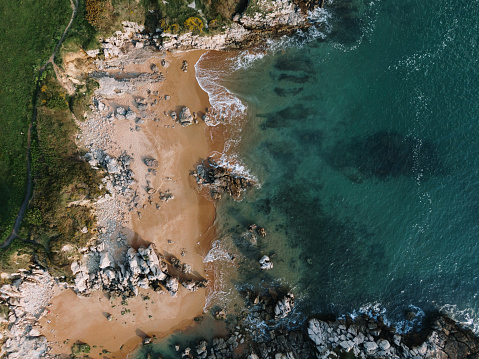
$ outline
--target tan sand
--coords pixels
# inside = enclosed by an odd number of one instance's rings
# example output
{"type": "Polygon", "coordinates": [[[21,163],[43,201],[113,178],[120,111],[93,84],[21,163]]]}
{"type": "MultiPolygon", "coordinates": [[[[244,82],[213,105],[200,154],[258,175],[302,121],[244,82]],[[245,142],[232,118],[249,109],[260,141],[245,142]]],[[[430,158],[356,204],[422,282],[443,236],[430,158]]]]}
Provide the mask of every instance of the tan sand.
{"type": "MultiPolygon", "coordinates": [[[[161,67],[159,58],[152,60],[166,76],[166,81],[152,85],[151,91],[159,91],[159,98],[169,94],[170,100],[161,99],[155,109],[155,115],[162,120],[158,123],[148,119],[140,131],[131,131],[132,124],[128,121],[116,121],[114,135],[117,146],[111,149],[112,155],[117,156],[125,149],[134,159],[131,168],[135,175],[140,202],[145,207],[131,212],[131,219],[125,231],[133,247],[152,242],[160,253],[168,257],[173,256],[191,265],[194,273],[199,277],[205,277],[203,257],[209,249],[212,238],[215,234],[214,227],[215,211],[214,204],[199,192],[193,177],[189,175],[200,159],[205,159],[212,151],[224,148],[221,139],[212,142],[211,129],[200,120],[198,124],[183,128],[163,113],[181,106],[188,106],[192,112],[204,112],[209,105],[207,95],[197,84],[194,72],[194,65],[203,52],[195,51],[166,56],[171,65],[167,69],[161,67]],[[147,180],[150,186],[161,192],[170,191],[175,197],[166,203],[159,200],[158,194],[154,193],[152,204],[148,203],[147,180]],[[156,158],[160,162],[156,177],[149,173],[142,160],[146,155],[156,158]],[[188,73],[181,71],[182,60],[187,60],[189,65],[188,73]],[[155,207],[160,203],[161,209],[155,207]]],[[[50,342],[55,342],[52,353],[69,355],[72,344],[77,341],[88,343],[92,347],[91,358],[103,357],[100,352],[105,349],[112,353],[106,356],[112,358],[124,358],[147,336],[163,337],[178,329],[185,329],[193,323],[193,319],[203,313],[206,291],[202,289],[192,293],[181,287],[176,298],[144,289],[139,296],[127,300],[127,305],[121,303],[121,297],[110,301],[102,292],[95,292],[89,297],[77,296],[72,290],[58,290],[52,301],[49,314],[41,320],[44,334],[50,342]],[[108,322],[107,315],[112,314],[112,320],[108,322]]],[[[132,65],[124,71],[149,71],[150,64],[132,65]]],[[[132,96],[123,96],[115,102],[131,107],[132,96]]],[[[142,89],[139,95],[145,97],[146,89],[142,89]]]]}

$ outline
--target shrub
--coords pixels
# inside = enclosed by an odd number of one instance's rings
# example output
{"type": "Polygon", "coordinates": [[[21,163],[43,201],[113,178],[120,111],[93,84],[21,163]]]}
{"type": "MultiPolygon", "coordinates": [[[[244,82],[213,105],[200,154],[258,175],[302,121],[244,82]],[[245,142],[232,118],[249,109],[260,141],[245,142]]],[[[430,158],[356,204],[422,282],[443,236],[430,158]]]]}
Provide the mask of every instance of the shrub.
{"type": "Polygon", "coordinates": [[[168,27],[166,30],[167,33],[178,33],[179,31],[179,25],[177,24],[173,24],[169,26],[168,27]]]}
{"type": "Polygon", "coordinates": [[[203,22],[200,18],[196,17],[190,17],[185,21],[184,26],[187,30],[195,32],[201,32],[204,26],[203,22]]]}
{"type": "Polygon", "coordinates": [[[101,26],[101,22],[105,15],[105,1],[99,0],[86,0],[85,7],[86,5],[86,11],[85,16],[87,20],[95,29],[99,29],[101,26]]]}
{"type": "Polygon", "coordinates": [[[91,348],[88,344],[80,342],[78,342],[74,344],[73,345],[71,349],[72,349],[72,353],[75,355],[81,354],[84,353],[90,353],[91,348]]]}

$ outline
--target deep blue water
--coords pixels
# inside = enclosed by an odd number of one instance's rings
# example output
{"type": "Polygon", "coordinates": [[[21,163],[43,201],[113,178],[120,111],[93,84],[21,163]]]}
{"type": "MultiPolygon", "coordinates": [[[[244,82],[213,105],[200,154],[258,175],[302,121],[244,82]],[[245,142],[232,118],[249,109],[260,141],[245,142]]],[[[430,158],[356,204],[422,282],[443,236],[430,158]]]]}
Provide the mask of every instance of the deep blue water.
{"type": "Polygon", "coordinates": [[[478,148],[479,86],[478,51],[479,1],[360,1],[337,1],[330,4],[327,31],[323,25],[324,38],[276,42],[266,56],[253,56],[251,50],[240,54],[243,64],[249,59],[249,63],[223,79],[223,84],[247,104],[249,119],[234,150],[243,163],[259,180],[261,187],[247,193],[243,202],[223,201],[219,210],[220,237],[236,246],[248,265],[241,278],[252,283],[275,280],[291,287],[300,299],[299,311],[306,315],[315,312],[350,313],[376,304],[393,321],[399,321],[411,305],[426,311],[440,309],[461,320],[475,319],[478,308],[479,166],[478,148]],[[241,234],[252,221],[266,227],[269,235],[255,247],[249,245],[241,234]],[[255,264],[262,254],[274,253],[275,269],[262,274],[255,264]]]}

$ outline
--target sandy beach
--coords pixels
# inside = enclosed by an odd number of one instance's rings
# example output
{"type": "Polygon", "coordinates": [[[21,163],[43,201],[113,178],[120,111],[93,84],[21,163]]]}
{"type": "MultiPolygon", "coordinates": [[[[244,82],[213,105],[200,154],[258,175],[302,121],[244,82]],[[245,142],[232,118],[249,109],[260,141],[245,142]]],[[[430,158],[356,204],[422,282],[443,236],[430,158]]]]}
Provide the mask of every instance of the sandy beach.
{"type": "MultiPolygon", "coordinates": [[[[167,258],[174,257],[191,266],[194,275],[200,278],[206,278],[203,260],[215,235],[215,204],[199,192],[194,178],[189,174],[200,160],[205,158],[213,151],[223,149],[222,139],[217,137],[219,131],[205,125],[201,119],[194,125],[183,127],[166,114],[186,106],[199,117],[209,107],[208,96],[199,86],[195,78],[194,65],[204,51],[193,51],[184,53],[167,54],[165,59],[170,66],[161,66],[162,57],[155,57],[148,61],[125,65],[124,72],[151,72],[152,65],[156,65],[167,80],[153,84],[148,88],[138,88],[138,94],[126,94],[102,101],[108,106],[130,106],[136,95],[155,94],[158,100],[152,112],[157,121],[146,120],[138,131],[130,121],[115,121],[110,132],[112,143],[107,152],[112,156],[119,156],[125,152],[133,158],[130,169],[134,172],[135,188],[140,198],[138,208],[126,214],[121,232],[127,237],[129,245],[135,248],[153,243],[157,251],[167,258]],[[156,193],[171,193],[174,197],[168,201],[151,201],[146,188],[153,188],[156,193]],[[142,162],[147,156],[157,159],[159,164],[154,176],[142,162]],[[188,62],[188,72],[181,71],[183,60],[188,62]],[[213,137],[212,130],[217,132],[213,137]]],[[[207,288],[192,292],[181,286],[176,297],[170,296],[167,292],[159,293],[152,290],[141,289],[139,295],[122,302],[122,298],[110,298],[104,293],[97,291],[88,296],[77,296],[72,290],[56,288],[48,313],[40,322],[44,334],[52,344],[52,353],[70,357],[72,344],[78,341],[88,343],[92,349],[90,357],[101,357],[108,351],[108,358],[124,358],[146,337],[163,337],[177,330],[186,328],[194,322],[194,318],[203,313],[207,288]]]]}

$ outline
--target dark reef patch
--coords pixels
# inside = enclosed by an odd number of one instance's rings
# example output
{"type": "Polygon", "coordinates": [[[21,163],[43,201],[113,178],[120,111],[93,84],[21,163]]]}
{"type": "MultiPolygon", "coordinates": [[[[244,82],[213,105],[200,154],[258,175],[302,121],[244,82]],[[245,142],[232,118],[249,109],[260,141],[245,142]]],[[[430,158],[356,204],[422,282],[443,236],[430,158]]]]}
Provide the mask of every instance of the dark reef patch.
{"type": "Polygon", "coordinates": [[[286,97],[295,96],[299,94],[303,91],[303,88],[284,89],[284,88],[275,87],[274,90],[275,93],[280,97],[286,97]]]}
{"type": "Polygon", "coordinates": [[[265,117],[268,119],[260,127],[264,130],[268,128],[277,128],[286,127],[290,126],[292,122],[297,121],[303,121],[307,120],[311,110],[302,105],[298,106],[288,107],[282,110],[272,113],[262,114],[257,117],[265,117]]]}
{"type": "Polygon", "coordinates": [[[425,176],[437,174],[442,171],[442,166],[437,152],[433,143],[427,140],[424,140],[410,136],[404,136],[395,132],[380,131],[371,135],[353,138],[349,143],[339,142],[328,151],[325,157],[330,166],[342,172],[349,178],[351,172],[357,171],[361,177],[374,177],[383,180],[393,177],[403,176],[414,177],[420,174],[425,176]]]}
{"type": "Polygon", "coordinates": [[[302,84],[307,82],[311,81],[311,78],[309,76],[303,75],[298,76],[294,75],[284,74],[284,73],[280,75],[278,79],[280,81],[285,81],[289,82],[302,84]]]}
{"type": "Polygon", "coordinates": [[[348,218],[340,218],[326,210],[321,202],[319,182],[313,179],[304,179],[301,183],[290,181],[284,181],[272,199],[272,206],[281,212],[285,218],[289,218],[288,237],[291,242],[291,246],[299,244],[302,253],[300,257],[301,264],[292,263],[291,270],[299,270],[303,273],[297,291],[304,293],[316,293],[315,297],[302,301],[301,307],[304,313],[322,308],[339,312],[362,305],[370,296],[360,284],[366,278],[373,278],[376,272],[381,271],[388,266],[386,252],[384,245],[376,240],[373,233],[360,223],[348,218]],[[345,303],[344,295],[350,298],[351,307],[347,308],[331,308],[332,303],[345,303]],[[359,269],[352,276],[349,268],[359,269]]]}
{"type": "Polygon", "coordinates": [[[302,71],[307,73],[310,75],[314,73],[315,71],[313,62],[309,59],[299,54],[293,53],[289,53],[277,58],[274,66],[277,70],[284,71],[302,71]]]}
{"type": "Polygon", "coordinates": [[[363,23],[361,19],[360,9],[363,5],[363,0],[339,0],[341,1],[336,1],[332,4],[328,6],[328,10],[332,13],[331,26],[332,32],[328,35],[328,39],[344,45],[351,45],[358,41],[363,36],[363,28],[362,30],[363,23]]]}

